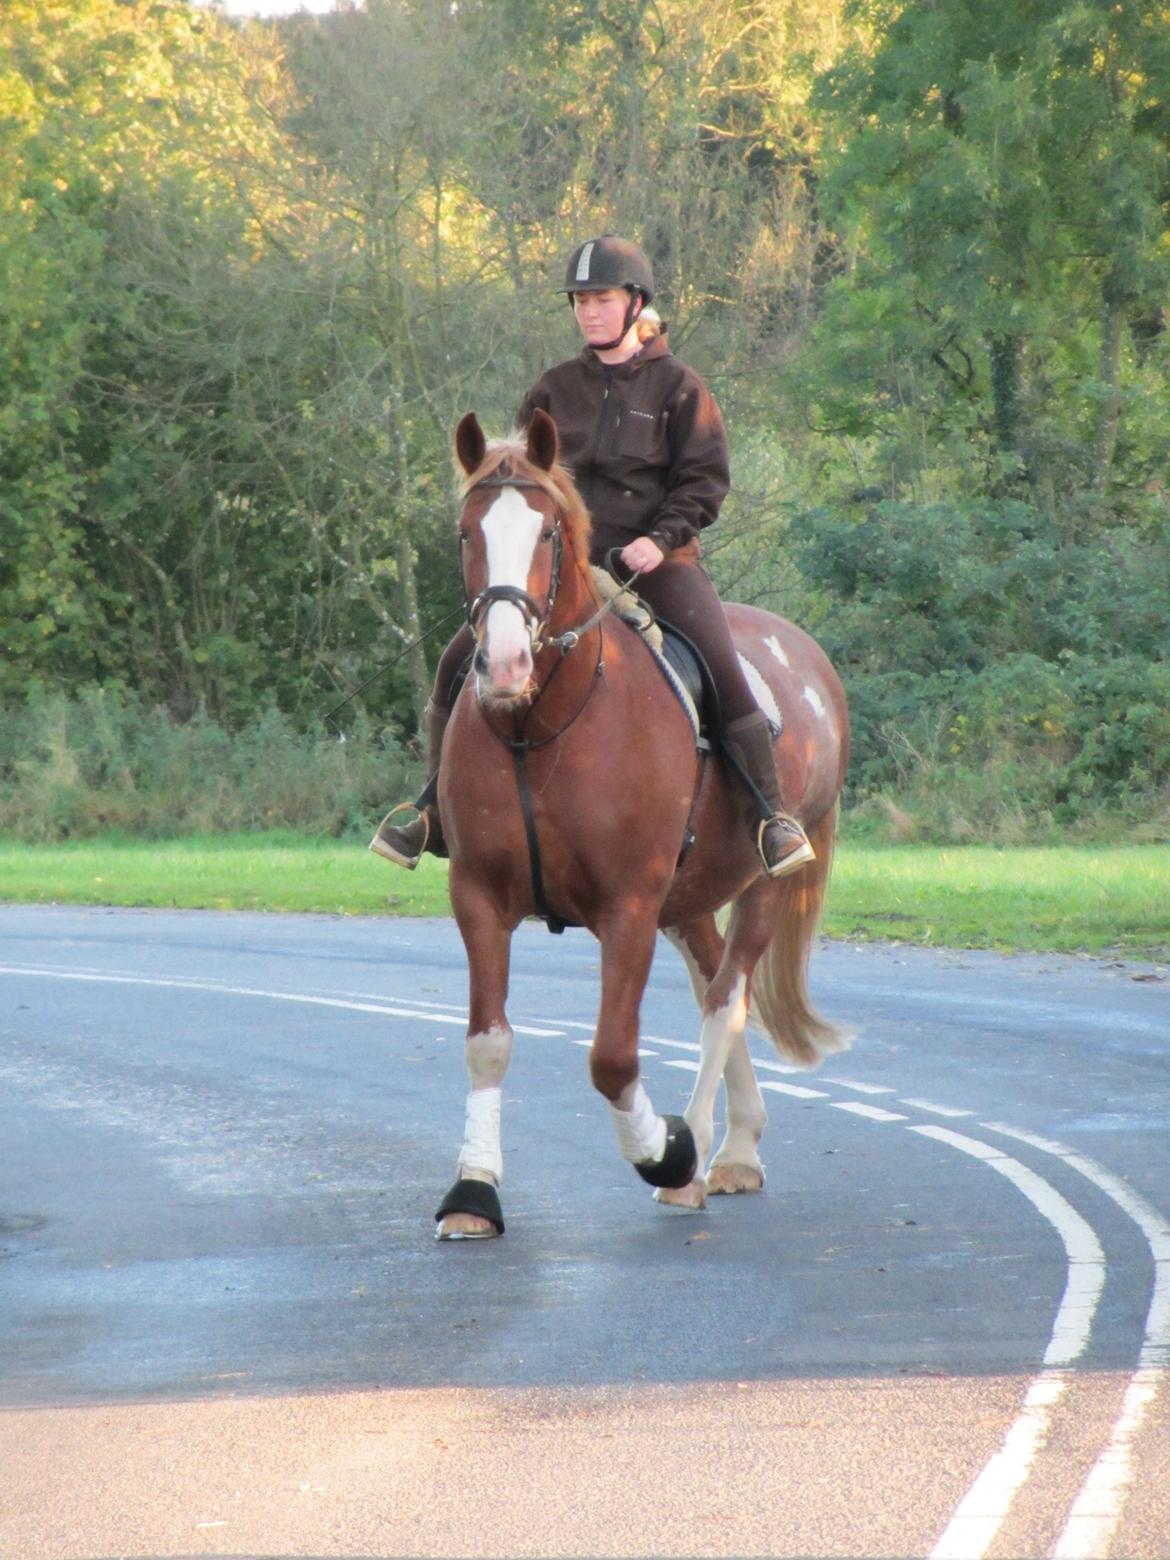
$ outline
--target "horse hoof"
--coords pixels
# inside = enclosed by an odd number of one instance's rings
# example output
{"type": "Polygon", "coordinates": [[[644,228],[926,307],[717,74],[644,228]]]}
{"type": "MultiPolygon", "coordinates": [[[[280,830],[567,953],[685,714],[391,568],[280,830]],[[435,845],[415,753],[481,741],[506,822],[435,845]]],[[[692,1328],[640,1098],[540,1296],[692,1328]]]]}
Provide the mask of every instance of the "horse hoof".
{"type": "Polygon", "coordinates": [[[675,1188],[659,1188],[654,1193],[654,1200],[660,1204],[688,1212],[697,1212],[706,1209],[706,1186],[703,1180],[696,1179],[681,1187],[675,1188]]]}
{"type": "Polygon", "coordinates": [[[502,1235],[505,1227],[498,1192],[494,1185],[472,1178],[460,1178],[450,1189],[435,1216],[437,1226],[436,1238],[440,1240],[484,1239],[502,1235]]]}
{"type": "Polygon", "coordinates": [[[452,1213],[445,1216],[438,1224],[436,1230],[436,1239],[441,1241],[472,1240],[498,1238],[501,1232],[491,1220],[468,1213],[452,1213]]]}
{"type": "Polygon", "coordinates": [[[709,1195],[732,1195],[742,1193],[757,1193],[763,1190],[764,1180],[762,1169],[742,1164],[715,1164],[711,1166],[707,1179],[707,1190],[709,1195]]]}

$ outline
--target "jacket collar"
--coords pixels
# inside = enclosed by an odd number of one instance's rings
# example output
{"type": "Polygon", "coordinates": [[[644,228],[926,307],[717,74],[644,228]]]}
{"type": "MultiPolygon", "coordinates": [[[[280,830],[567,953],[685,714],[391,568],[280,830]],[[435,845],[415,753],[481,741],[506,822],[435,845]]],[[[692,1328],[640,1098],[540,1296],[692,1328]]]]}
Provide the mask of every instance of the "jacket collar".
{"type": "Polygon", "coordinates": [[[583,346],[578,359],[594,373],[605,373],[622,378],[629,377],[638,372],[647,362],[670,355],[667,337],[664,333],[646,342],[639,352],[622,363],[611,365],[603,364],[591,347],[583,346]]]}

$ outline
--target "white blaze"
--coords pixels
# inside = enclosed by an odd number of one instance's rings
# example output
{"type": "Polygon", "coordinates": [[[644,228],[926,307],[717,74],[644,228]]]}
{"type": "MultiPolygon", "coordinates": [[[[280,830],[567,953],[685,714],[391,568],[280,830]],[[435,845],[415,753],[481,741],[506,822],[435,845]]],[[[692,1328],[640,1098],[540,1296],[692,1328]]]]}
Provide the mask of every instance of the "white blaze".
{"type": "MultiPolygon", "coordinates": [[[[481,525],[485,540],[489,586],[507,585],[526,591],[533,556],[544,519],[541,513],[527,504],[517,489],[506,486],[485,515],[481,525]]],[[[530,647],[528,626],[524,613],[516,603],[495,601],[488,609],[485,622],[484,649],[488,659],[490,680],[495,684],[507,685],[516,680],[511,670],[519,659],[526,659],[530,647]]]]}

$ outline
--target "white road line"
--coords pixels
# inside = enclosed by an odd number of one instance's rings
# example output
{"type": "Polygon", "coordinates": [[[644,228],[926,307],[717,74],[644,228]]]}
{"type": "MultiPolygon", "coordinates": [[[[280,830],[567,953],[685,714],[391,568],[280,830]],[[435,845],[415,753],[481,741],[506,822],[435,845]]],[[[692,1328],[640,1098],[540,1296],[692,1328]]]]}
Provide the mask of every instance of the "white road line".
{"type": "MultiPolygon", "coordinates": [[[[367,1002],[197,980],[97,973],[39,967],[27,967],[0,965],[0,974],[74,981],[202,991],[217,994],[252,997],[442,1023],[467,1024],[467,1015],[398,1006],[383,1002],[367,1002]]],[[[513,1028],[515,1033],[535,1037],[560,1037],[563,1031],[516,1024],[513,1028]]]]}
{"type": "Polygon", "coordinates": [[[1170,1224],[1128,1184],[1092,1160],[1061,1143],[997,1123],[984,1123],[985,1127],[1056,1156],[1106,1194],[1137,1224],[1149,1245],[1154,1266],[1154,1282],[1137,1369],[1132,1375],[1109,1441],[1085,1479],[1052,1555],[1054,1560],[1087,1560],[1107,1554],[1132,1480],[1132,1447],[1149,1407],[1165,1384],[1170,1360],[1170,1224]]]}
{"type": "Polygon", "coordinates": [[[908,1119],[903,1115],[858,1102],[846,1101],[844,1102],[833,1102],[830,1107],[879,1122],[903,1122],[908,1119]]]}
{"type": "Polygon", "coordinates": [[[700,1070],[700,1064],[688,1060],[678,1059],[663,1059],[663,1065],[674,1068],[688,1071],[697,1074],[700,1070]]]}
{"type": "Polygon", "coordinates": [[[1038,1452],[1046,1445],[1052,1408],[1067,1388],[1068,1376],[1063,1369],[1080,1357],[1086,1347],[1105,1278],[1104,1254],[1094,1231],[1065,1198],[1040,1175],[994,1146],[943,1127],[913,1125],[907,1129],[967,1153],[1012,1182],[1056,1230],[1065,1248],[1068,1276],[1043,1360],[1043,1373],[1032,1382],[1021,1410],[1007,1432],[1000,1450],[989,1460],[958,1507],[930,1556],[930,1560],[982,1560],[1000,1528],[1014,1497],[1026,1479],[1038,1452]]]}
{"type": "Polygon", "coordinates": [[[968,1118],[975,1114],[972,1110],[960,1109],[913,1097],[901,1097],[898,1103],[932,1114],[938,1115],[945,1118],[968,1118]]]}
{"type": "Polygon", "coordinates": [[[829,1097],[824,1091],[809,1088],[802,1086],[787,1084],[771,1080],[759,1080],[759,1087],[763,1090],[767,1090],[802,1099],[825,1099],[829,1097]]]}
{"type": "Polygon", "coordinates": [[[893,1087],[843,1079],[835,1076],[831,1081],[836,1086],[867,1095],[875,1096],[891,1094],[897,1092],[893,1087]]]}

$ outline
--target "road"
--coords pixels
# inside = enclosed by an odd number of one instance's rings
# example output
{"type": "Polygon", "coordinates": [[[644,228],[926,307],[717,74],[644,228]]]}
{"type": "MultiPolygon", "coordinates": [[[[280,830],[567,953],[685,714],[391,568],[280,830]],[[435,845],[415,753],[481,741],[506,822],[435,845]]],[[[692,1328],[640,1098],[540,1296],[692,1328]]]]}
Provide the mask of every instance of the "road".
{"type": "MultiPolygon", "coordinates": [[[[824,1011],[860,1031],[855,1048],[811,1075],[780,1067],[764,1039],[753,1042],[769,1104],[764,1195],[718,1200],[697,1217],[660,1209],[621,1158],[585,1067],[598,970],[592,940],[527,924],[516,936],[510,1015],[519,1033],[504,1105],[506,1237],[491,1243],[436,1245],[431,1215],[452,1176],[462,1129],[465,975],[460,941],[450,922],[0,907],[0,1555],[26,1560],[110,1557],[480,1555],[1061,1556],[1063,1560],[1166,1560],[1170,1538],[1170,978],[1150,965],[823,943],[814,957],[814,990],[824,1011]]],[[[682,963],[663,945],[643,1007],[644,1076],[658,1110],[682,1108],[693,1077],[697,1023],[682,963]]]]}

